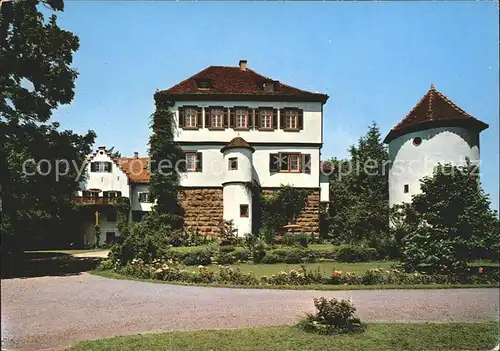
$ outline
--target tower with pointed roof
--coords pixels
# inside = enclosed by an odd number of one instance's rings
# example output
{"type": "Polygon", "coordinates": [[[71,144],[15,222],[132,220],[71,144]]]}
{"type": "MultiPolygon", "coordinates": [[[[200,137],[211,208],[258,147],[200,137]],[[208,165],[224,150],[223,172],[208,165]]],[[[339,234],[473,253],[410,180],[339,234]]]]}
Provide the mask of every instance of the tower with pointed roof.
{"type": "Polygon", "coordinates": [[[388,134],[384,140],[388,145],[390,159],[391,163],[389,173],[389,202],[391,206],[403,202],[410,202],[412,196],[420,192],[420,179],[432,174],[437,163],[450,163],[457,166],[465,164],[467,159],[472,163],[478,163],[480,159],[479,136],[481,131],[488,128],[487,124],[475,118],[463,110],[435,88],[433,83],[429,90],[403,120],[398,123],[388,134]]]}

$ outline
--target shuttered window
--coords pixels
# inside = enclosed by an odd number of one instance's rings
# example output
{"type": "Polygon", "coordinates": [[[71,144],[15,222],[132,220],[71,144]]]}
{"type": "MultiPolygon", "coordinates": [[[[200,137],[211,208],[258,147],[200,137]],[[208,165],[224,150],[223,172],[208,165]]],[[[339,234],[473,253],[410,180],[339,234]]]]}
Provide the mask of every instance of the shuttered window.
{"type": "Polygon", "coordinates": [[[297,131],[303,129],[303,110],[295,108],[285,108],[280,110],[280,129],[287,131],[297,131]]]}
{"type": "Polygon", "coordinates": [[[197,126],[197,110],[194,108],[185,108],[184,111],[184,127],[187,128],[196,128],[197,126]]]}
{"type": "Polygon", "coordinates": [[[311,154],[289,153],[280,153],[278,154],[270,154],[269,169],[271,173],[275,172],[292,173],[311,173],[311,154]]]}
{"type": "Polygon", "coordinates": [[[273,113],[272,109],[260,109],[259,112],[259,128],[262,129],[272,129],[273,127],[273,113]]]}
{"type": "Polygon", "coordinates": [[[110,162],[97,161],[95,162],[91,162],[90,167],[91,172],[111,172],[112,168],[112,163],[110,162]]]}
{"type": "Polygon", "coordinates": [[[182,172],[202,172],[202,152],[189,151],[184,153],[185,154],[183,162],[180,162],[179,167],[179,171],[182,172]]]}
{"type": "Polygon", "coordinates": [[[212,108],[211,111],[211,127],[214,128],[223,128],[223,110],[220,108],[212,108]]]}
{"type": "Polygon", "coordinates": [[[247,129],[248,127],[248,109],[240,108],[236,108],[235,111],[235,128],[240,129],[247,129]]]}

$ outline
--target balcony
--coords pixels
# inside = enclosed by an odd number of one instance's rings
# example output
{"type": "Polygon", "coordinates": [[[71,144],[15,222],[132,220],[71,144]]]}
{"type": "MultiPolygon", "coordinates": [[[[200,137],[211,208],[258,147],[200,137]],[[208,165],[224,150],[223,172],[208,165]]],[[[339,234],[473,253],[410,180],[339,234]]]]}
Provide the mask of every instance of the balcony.
{"type": "Polygon", "coordinates": [[[120,197],[107,197],[85,196],[73,196],[71,200],[75,203],[89,205],[111,205],[116,204],[119,198],[120,197]]]}

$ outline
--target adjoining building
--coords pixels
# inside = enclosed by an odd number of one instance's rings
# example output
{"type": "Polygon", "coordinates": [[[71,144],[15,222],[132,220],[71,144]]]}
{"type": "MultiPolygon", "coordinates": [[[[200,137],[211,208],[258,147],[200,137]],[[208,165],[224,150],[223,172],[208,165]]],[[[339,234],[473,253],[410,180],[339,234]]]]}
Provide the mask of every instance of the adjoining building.
{"type": "Polygon", "coordinates": [[[480,160],[480,132],[488,128],[487,124],[475,118],[460,108],[432,86],[429,90],[403,120],[396,125],[387,135],[384,142],[388,144],[389,157],[391,162],[389,173],[389,200],[390,206],[404,202],[410,202],[412,196],[420,192],[420,179],[432,174],[437,163],[450,163],[456,166],[465,165],[468,159],[473,164],[478,164],[480,160]]]}

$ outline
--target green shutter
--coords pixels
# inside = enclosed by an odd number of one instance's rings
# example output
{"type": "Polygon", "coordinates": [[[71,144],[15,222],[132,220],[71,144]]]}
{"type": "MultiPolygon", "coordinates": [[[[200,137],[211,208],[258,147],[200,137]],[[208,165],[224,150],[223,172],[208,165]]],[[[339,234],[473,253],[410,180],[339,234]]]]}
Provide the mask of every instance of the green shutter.
{"type": "Polygon", "coordinates": [[[183,128],[184,126],[184,109],[183,107],[179,107],[178,112],[178,122],[179,128],[183,128]]]}
{"type": "Polygon", "coordinates": [[[197,172],[202,172],[202,154],[201,152],[197,152],[197,157],[196,155],[197,161],[197,172]]]}

